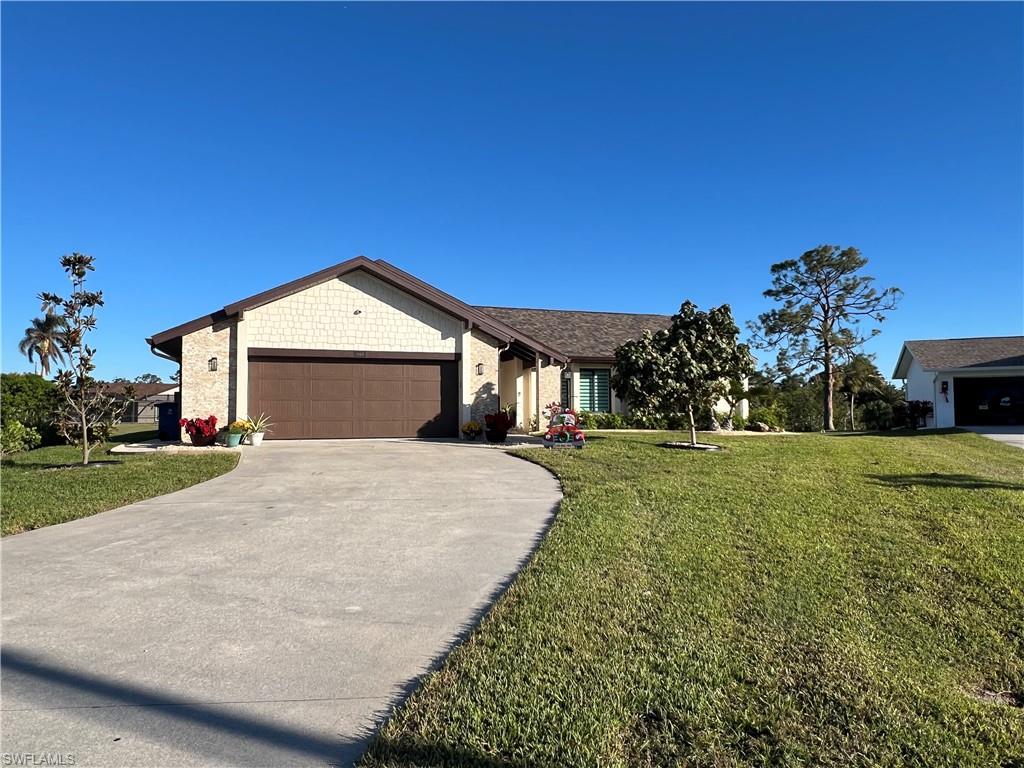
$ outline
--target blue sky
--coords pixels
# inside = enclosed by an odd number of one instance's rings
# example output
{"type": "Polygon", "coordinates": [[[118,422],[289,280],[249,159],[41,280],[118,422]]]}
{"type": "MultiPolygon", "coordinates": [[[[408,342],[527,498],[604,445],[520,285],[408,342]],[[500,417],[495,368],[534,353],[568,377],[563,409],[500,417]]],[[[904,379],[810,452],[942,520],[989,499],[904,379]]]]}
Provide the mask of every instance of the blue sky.
{"type": "Polygon", "coordinates": [[[902,339],[1022,333],[1024,285],[1024,63],[1021,4],[415,4],[2,4],[2,369],[28,370],[16,347],[43,290],[66,290],[57,258],[74,249],[97,257],[94,285],[107,293],[96,339],[101,377],[172,371],[149,353],[144,337],[238,299],[358,254],[386,259],[470,303],[671,313],[688,297],[704,307],[728,302],[741,323],[765,309],[770,264],[825,242],[861,247],[881,285],[902,286],[906,299],[868,349],[890,374],[902,339]]]}

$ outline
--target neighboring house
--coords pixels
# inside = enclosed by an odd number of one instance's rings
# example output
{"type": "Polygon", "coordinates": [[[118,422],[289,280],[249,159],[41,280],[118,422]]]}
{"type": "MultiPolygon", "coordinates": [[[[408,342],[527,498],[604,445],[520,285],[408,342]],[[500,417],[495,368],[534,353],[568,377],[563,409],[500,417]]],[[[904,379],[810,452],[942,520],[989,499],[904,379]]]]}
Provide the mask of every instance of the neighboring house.
{"type": "Polygon", "coordinates": [[[624,405],[609,386],[614,349],[624,341],[668,326],[670,316],[470,306],[381,260],[358,257],[240,301],[147,339],[154,354],[181,363],[181,414],[187,418],[215,414],[222,423],[241,416],[266,413],[274,425],[271,438],[457,437],[460,424],[505,407],[514,408],[519,427],[544,424],[543,407],[554,401],[590,411],[624,412],[624,405]]]}
{"type": "Polygon", "coordinates": [[[927,427],[1014,425],[1024,424],[1024,336],[908,341],[904,343],[893,377],[905,380],[907,400],[931,401],[934,405],[934,415],[928,419],[927,427]]]}
{"type": "MultiPolygon", "coordinates": [[[[156,405],[165,402],[173,402],[179,390],[179,386],[174,383],[158,382],[154,383],[135,383],[131,384],[135,392],[135,401],[130,406],[122,418],[122,422],[157,422],[158,415],[156,405]]],[[[123,394],[125,384],[113,382],[102,385],[104,390],[108,394],[116,396],[123,394]]]]}

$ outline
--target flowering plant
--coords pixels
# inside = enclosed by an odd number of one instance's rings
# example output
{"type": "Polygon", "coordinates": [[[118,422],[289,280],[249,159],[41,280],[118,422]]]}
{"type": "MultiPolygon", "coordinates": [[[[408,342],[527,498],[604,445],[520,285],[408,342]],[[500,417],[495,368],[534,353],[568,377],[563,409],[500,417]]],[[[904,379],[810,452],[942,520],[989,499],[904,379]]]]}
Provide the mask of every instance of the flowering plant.
{"type": "Polygon", "coordinates": [[[478,435],[482,430],[481,424],[474,420],[470,420],[462,425],[461,430],[465,435],[478,435]]]}
{"type": "Polygon", "coordinates": [[[217,423],[217,416],[211,415],[204,419],[199,418],[187,419],[181,418],[179,425],[185,428],[186,433],[193,438],[197,436],[204,437],[214,437],[217,433],[216,425],[217,423]]]}
{"type": "Polygon", "coordinates": [[[239,433],[244,434],[250,431],[249,428],[249,424],[248,420],[234,420],[229,426],[229,432],[234,433],[239,433]]]}

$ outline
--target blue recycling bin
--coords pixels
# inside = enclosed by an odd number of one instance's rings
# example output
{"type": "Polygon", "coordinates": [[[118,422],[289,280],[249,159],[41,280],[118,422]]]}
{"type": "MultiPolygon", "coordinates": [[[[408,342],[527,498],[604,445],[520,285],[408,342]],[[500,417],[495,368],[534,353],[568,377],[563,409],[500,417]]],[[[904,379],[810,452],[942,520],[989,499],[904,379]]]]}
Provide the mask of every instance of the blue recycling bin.
{"type": "Polygon", "coordinates": [[[158,415],[158,436],[160,440],[169,441],[175,441],[180,440],[180,411],[178,402],[165,402],[156,404],[158,415]]]}

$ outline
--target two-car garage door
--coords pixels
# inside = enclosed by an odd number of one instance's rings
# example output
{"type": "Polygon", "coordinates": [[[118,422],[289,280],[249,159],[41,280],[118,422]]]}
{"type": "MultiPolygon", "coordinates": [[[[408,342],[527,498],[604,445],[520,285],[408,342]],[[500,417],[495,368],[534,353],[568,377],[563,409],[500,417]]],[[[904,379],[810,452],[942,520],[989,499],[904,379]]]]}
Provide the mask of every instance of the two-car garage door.
{"type": "Polygon", "coordinates": [[[458,435],[458,370],[453,360],[362,360],[309,358],[251,357],[249,364],[249,414],[266,413],[274,425],[269,437],[278,439],[396,437],[449,437],[458,435]]]}

